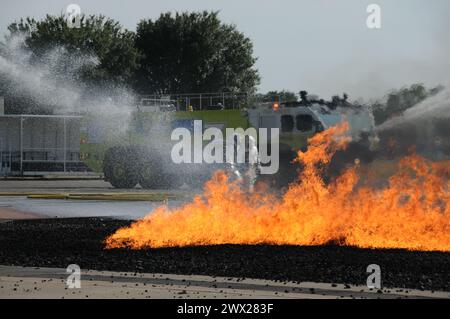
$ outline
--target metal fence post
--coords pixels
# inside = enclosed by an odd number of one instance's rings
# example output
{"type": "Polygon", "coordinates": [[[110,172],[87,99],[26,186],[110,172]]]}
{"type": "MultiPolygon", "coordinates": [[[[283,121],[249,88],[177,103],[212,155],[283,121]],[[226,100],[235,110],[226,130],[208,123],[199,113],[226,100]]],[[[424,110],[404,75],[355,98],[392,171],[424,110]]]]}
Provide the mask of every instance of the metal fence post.
{"type": "Polygon", "coordinates": [[[63,121],[63,135],[64,141],[63,145],[64,153],[63,157],[64,165],[63,163],[64,168],[64,172],[66,172],[66,158],[67,152],[66,147],[67,149],[66,132],[66,119],[64,116],[63,121]]]}
{"type": "Polygon", "coordinates": [[[0,175],[3,175],[3,142],[1,138],[0,139],[0,175]]]}
{"type": "Polygon", "coordinates": [[[22,115],[20,118],[20,174],[23,175],[23,122],[24,120],[22,115]]]}

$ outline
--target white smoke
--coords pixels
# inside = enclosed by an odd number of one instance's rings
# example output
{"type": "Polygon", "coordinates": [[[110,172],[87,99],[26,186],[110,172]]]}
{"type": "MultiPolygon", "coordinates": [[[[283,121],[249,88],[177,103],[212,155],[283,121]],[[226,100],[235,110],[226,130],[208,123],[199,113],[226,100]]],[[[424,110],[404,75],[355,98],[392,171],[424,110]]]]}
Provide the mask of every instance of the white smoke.
{"type": "Polygon", "coordinates": [[[402,154],[409,153],[412,146],[420,154],[435,160],[441,160],[450,157],[450,89],[445,89],[437,94],[428,98],[405,111],[402,115],[391,119],[377,127],[377,134],[387,147],[389,140],[395,140],[395,152],[402,154]]]}
{"type": "Polygon", "coordinates": [[[91,65],[95,65],[96,61],[94,57],[75,57],[69,54],[65,48],[61,47],[57,47],[53,48],[47,52],[38,60],[33,60],[32,52],[26,49],[23,36],[15,36],[8,40],[4,56],[0,56],[0,73],[6,80],[7,90],[7,94],[18,97],[25,96],[29,97],[35,102],[50,108],[56,113],[62,113],[74,110],[76,103],[80,101],[81,96],[79,87],[74,80],[75,74],[82,68],[91,65]]]}
{"type": "Polygon", "coordinates": [[[77,52],[69,52],[64,46],[55,46],[47,50],[38,57],[34,56],[32,51],[28,49],[23,35],[15,35],[8,39],[0,54],[0,79],[3,83],[6,96],[27,98],[40,107],[54,114],[76,114],[95,117],[101,121],[109,122],[110,131],[115,134],[122,133],[127,129],[135,99],[134,95],[129,89],[119,86],[111,88],[88,87],[80,78],[82,71],[91,68],[95,68],[100,62],[96,55],[77,52]]]}
{"type": "Polygon", "coordinates": [[[436,119],[450,119],[450,89],[445,89],[437,94],[428,98],[412,107],[408,109],[400,116],[391,119],[387,121],[378,127],[378,130],[384,130],[392,128],[400,125],[404,123],[408,123],[413,124],[415,123],[420,124],[425,120],[436,119]]]}

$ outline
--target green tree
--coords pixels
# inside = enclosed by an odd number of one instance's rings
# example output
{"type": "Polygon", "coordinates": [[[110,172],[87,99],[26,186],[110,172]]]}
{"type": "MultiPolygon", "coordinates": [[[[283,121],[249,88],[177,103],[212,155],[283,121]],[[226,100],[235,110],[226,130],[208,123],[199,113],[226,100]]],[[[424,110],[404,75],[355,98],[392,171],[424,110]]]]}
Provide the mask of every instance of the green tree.
{"type": "Polygon", "coordinates": [[[237,30],[235,26],[221,23],[218,17],[218,12],[204,12],[190,13],[164,13],[156,20],[141,20],[137,27],[135,44],[144,56],[137,74],[136,88],[142,93],[174,93],[229,92],[245,92],[254,91],[259,81],[258,71],[253,68],[256,60],[253,56],[253,47],[250,40],[237,30]]]}
{"type": "Polygon", "coordinates": [[[275,91],[270,91],[265,94],[260,95],[259,99],[264,102],[291,102],[298,101],[298,97],[297,96],[294,92],[285,90],[280,91],[274,90],[275,91]]]}
{"type": "Polygon", "coordinates": [[[134,46],[134,33],[123,29],[119,23],[103,16],[81,16],[80,28],[69,28],[64,16],[53,16],[47,15],[45,19],[38,21],[32,18],[23,19],[8,26],[9,33],[6,37],[7,41],[16,35],[25,36],[25,43],[27,47],[33,54],[34,58],[38,59],[56,47],[64,47],[71,55],[84,54],[95,56],[99,62],[93,67],[81,69],[80,78],[92,85],[126,85],[130,83],[138,66],[139,52],[134,46]]]}

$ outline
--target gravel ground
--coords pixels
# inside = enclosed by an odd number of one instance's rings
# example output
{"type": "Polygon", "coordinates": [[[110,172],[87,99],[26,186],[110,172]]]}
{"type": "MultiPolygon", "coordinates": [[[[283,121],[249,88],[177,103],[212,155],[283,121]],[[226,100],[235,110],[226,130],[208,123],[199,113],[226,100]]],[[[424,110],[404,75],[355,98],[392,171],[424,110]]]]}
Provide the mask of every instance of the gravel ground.
{"type": "Polygon", "coordinates": [[[68,264],[77,263],[82,269],[199,275],[267,279],[285,281],[305,281],[339,283],[354,285],[364,285],[367,277],[366,268],[369,264],[379,264],[382,272],[382,286],[387,287],[410,288],[432,290],[450,291],[450,253],[434,252],[416,252],[401,250],[363,249],[330,245],[303,247],[298,246],[240,245],[230,245],[139,250],[135,251],[126,249],[103,250],[102,240],[119,227],[129,225],[130,221],[95,218],[20,220],[0,224],[0,264],[5,265],[66,268],[68,264]]]}

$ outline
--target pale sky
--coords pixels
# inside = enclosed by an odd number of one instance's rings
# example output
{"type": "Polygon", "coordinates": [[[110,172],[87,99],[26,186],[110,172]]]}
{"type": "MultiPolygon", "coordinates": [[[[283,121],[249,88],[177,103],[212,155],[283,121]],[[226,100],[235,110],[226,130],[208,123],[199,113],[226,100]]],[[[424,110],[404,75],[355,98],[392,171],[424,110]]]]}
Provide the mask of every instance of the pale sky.
{"type": "Polygon", "coordinates": [[[327,98],[336,93],[348,92],[352,98],[380,97],[390,89],[421,82],[431,86],[439,84],[450,85],[450,1],[446,0],[266,0],[99,0],[42,0],[38,1],[20,0],[0,0],[0,34],[4,35],[8,24],[22,17],[31,16],[39,19],[48,14],[59,15],[71,3],[77,3],[85,14],[103,14],[117,20],[127,29],[134,30],[138,21],[144,18],[157,18],[163,11],[182,11],[219,10],[222,21],[234,24],[252,40],[254,45],[254,55],[259,58],[256,65],[262,78],[259,91],[288,89],[296,92],[303,89],[327,98]],[[366,25],[366,7],[373,3],[380,5],[382,29],[368,29],[366,25]]]}

